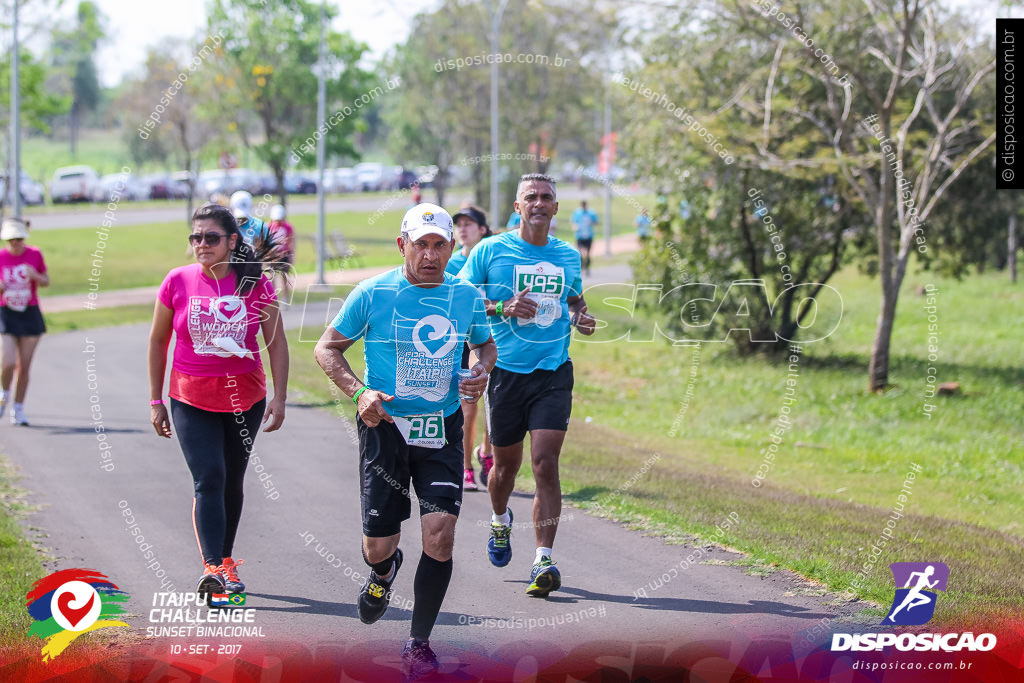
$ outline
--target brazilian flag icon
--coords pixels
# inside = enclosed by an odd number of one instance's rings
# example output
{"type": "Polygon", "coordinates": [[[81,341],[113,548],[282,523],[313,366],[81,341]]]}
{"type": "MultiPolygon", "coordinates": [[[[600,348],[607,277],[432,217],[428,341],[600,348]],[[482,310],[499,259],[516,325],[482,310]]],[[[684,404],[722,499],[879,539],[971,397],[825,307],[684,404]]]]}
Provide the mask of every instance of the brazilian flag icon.
{"type": "Polygon", "coordinates": [[[236,593],[234,594],[230,594],[228,599],[230,603],[235,606],[241,606],[245,605],[246,599],[246,593],[236,593]]]}

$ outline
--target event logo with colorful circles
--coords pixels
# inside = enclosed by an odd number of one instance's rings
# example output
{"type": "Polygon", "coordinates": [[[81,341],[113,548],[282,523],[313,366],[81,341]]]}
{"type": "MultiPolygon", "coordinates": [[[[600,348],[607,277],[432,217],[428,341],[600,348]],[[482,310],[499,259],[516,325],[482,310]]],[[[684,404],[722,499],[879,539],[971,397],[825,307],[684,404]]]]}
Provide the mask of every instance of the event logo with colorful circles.
{"type": "Polygon", "coordinates": [[[124,604],[130,596],[122,591],[103,574],[93,569],[72,568],[56,572],[36,582],[26,597],[26,607],[34,621],[27,634],[47,640],[41,651],[43,661],[51,660],[61,654],[76,638],[85,633],[107,627],[129,627],[128,623],[110,619],[124,613],[124,604]]]}

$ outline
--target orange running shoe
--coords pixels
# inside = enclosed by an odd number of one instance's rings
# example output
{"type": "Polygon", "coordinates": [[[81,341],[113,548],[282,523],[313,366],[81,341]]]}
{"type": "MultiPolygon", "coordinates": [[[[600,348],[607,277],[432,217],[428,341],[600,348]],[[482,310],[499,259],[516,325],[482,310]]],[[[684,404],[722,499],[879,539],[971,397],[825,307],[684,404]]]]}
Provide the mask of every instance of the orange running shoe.
{"type": "Polygon", "coordinates": [[[244,584],[240,579],[236,569],[244,563],[244,559],[234,560],[230,557],[224,557],[222,567],[225,587],[228,593],[238,593],[245,592],[246,589],[244,584]]]}
{"type": "Polygon", "coordinates": [[[204,572],[198,583],[196,592],[201,595],[207,595],[211,593],[225,593],[225,582],[223,572],[223,565],[218,566],[210,564],[205,564],[204,572]]]}

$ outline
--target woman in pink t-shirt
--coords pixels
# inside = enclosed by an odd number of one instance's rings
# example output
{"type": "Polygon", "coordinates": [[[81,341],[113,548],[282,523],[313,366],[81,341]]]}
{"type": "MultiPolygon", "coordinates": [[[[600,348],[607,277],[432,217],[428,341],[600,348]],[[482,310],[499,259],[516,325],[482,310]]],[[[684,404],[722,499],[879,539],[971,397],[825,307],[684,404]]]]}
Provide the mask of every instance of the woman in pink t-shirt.
{"type": "Polygon", "coordinates": [[[10,398],[10,388],[17,373],[10,420],[12,424],[28,426],[23,407],[28,385],[30,365],[41,335],[47,330],[38,304],[37,287],[48,286],[49,281],[44,260],[39,249],[26,245],[29,223],[19,218],[6,218],[0,227],[0,240],[8,242],[7,248],[0,250],[0,335],[2,339],[2,369],[0,373],[0,417],[4,413],[10,398]]]}
{"type": "MultiPolygon", "coordinates": [[[[287,221],[285,207],[279,203],[271,207],[270,214],[271,221],[268,228],[275,237],[275,242],[279,243],[279,248],[283,253],[282,259],[289,264],[293,264],[295,255],[295,230],[287,221]]],[[[287,269],[283,269],[279,271],[282,281],[280,291],[285,302],[290,302],[291,284],[288,278],[293,274],[287,269]]]]}
{"type": "Polygon", "coordinates": [[[194,212],[190,241],[197,263],[170,270],[159,289],[150,336],[149,367],[151,394],[151,421],[158,435],[171,438],[171,424],[162,398],[168,346],[173,332],[176,337],[169,392],[170,412],[182,450],[194,481],[193,522],[205,569],[196,589],[201,594],[245,591],[236,569],[242,562],[231,557],[242,508],[244,475],[261,420],[265,431],[276,431],[284,421],[288,371],[288,349],[273,288],[261,269],[276,251],[272,240],[257,239],[255,248],[244,242],[230,209],[209,203],[194,212]],[[269,403],[257,334],[262,330],[275,392],[269,403]]]}

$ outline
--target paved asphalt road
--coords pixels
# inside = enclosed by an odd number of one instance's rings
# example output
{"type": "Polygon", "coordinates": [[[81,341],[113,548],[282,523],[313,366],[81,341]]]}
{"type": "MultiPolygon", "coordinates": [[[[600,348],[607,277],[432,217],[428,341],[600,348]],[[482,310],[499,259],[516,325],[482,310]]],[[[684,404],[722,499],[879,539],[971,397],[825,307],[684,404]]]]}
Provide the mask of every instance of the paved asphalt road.
{"type": "MultiPolygon", "coordinates": [[[[522,647],[543,663],[588,642],[616,643],[616,648],[662,648],[719,635],[788,639],[828,617],[855,612],[858,604],[832,605],[828,597],[812,597],[801,580],[784,571],[760,578],[721,563],[737,557],[722,549],[710,550],[703,563],[692,564],[640,598],[636,592],[676,566],[693,551],[691,546],[672,545],[571,508],[564,509],[555,552],[565,587],[544,601],[525,596],[533,550],[529,497],[518,493],[510,504],[518,517],[512,538],[513,562],[502,570],[489,565],[485,550],[489,506],[485,492],[466,492],[457,532],[454,576],[432,639],[443,666],[452,671],[471,656],[497,657],[522,647]]],[[[129,595],[130,623],[145,635],[157,591],[191,591],[202,569],[190,523],[191,479],[176,441],[157,438],[148,422],[146,367],[147,325],[133,325],[46,336],[37,354],[27,410],[33,426],[13,428],[5,416],[0,424],[0,443],[7,456],[21,469],[31,502],[41,506],[28,522],[44,531],[57,568],[90,567],[106,573],[129,595]],[[159,566],[145,559],[129,528],[135,523],[159,566]],[[92,417],[101,420],[111,449],[101,452],[92,417]]],[[[247,561],[241,571],[262,635],[224,639],[165,637],[147,643],[151,651],[166,654],[171,646],[199,642],[233,642],[255,649],[272,642],[344,645],[387,666],[396,665],[397,653],[408,631],[413,579],[421,544],[414,519],[406,523],[402,546],[408,561],[396,580],[394,605],[379,623],[367,627],[357,620],[355,600],[365,568],[361,558],[356,446],[349,426],[328,406],[309,406],[294,394],[283,430],[259,436],[246,482],[246,503],[235,554],[247,561]]],[[[292,364],[312,363],[311,347],[291,359],[292,364]]],[[[327,319],[323,307],[306,319],[327,319]]]]}

